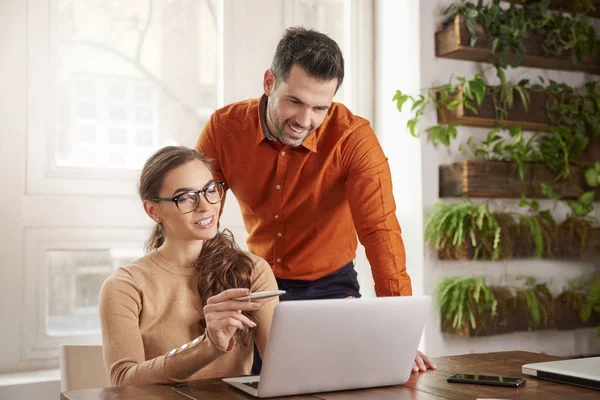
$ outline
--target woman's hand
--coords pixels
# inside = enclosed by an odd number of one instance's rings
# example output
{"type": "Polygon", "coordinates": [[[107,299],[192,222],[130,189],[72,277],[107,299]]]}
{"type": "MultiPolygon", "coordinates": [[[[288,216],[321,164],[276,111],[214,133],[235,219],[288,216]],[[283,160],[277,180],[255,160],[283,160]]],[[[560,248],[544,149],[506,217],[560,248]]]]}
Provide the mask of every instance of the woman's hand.
{"type": "Polygon", "coordinates": [[[210,341],[220,348],[225,350],[229,348],[230,342],[237,329],[242,329],[245,327],[253,328],[257,325],[248,318],[242,314],[242,311],[256,311],[262,306],[258,303],[250,301],[237,301],[233,299],[249,294],[249,289],[243,288],[241,289],[228,289],[216,295],[209,298],[206,305],[203,309],[206,322],[206,332],[210,341]]]}

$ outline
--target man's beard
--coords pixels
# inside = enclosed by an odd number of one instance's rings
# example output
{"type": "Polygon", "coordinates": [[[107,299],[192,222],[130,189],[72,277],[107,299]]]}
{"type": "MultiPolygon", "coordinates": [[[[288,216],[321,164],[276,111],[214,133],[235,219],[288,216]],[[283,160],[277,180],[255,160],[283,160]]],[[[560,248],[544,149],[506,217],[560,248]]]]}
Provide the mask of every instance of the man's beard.
{"type": "MultiPolygon", "coordinates": [[[[301,140],[300,139],[290,138],[285,136],[285,126],[289,123],[286,121],[281,123],[276,111],[275,108],[268,106],[267,108],[269,115],[271,121],[275,132],[271,132],[274,137],[282,144],[286,146],[293,147],[299,147],[303,143],[306,138],[313,130],[312,125],[307,131],[307,132],[301,140]]],[[[293,126],[297,124],[289,124],[293,126]]]]}

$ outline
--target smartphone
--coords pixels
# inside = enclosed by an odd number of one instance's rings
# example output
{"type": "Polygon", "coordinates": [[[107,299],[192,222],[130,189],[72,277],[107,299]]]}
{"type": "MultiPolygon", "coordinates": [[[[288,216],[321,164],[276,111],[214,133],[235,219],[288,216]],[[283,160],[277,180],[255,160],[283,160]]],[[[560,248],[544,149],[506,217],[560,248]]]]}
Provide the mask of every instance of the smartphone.
{"type": "Polygon", "coordinates": [[[278,290],[274,291],[272,291],[254,292],[247,295],[233,299],[239,301],[251,300],[268,298],[282,295],[286,293],[286,291],[282,290],[278,290]]]}
{"type": "Polygon", "coordinates": [[[515,378],[496,376],[479,375],[471,374],[456,374],[446,379],[448,382],[459,383],[465,383],[478,384],[498,386],[511,387],[518,387],[527,381],[521,378],[515,378]]]}

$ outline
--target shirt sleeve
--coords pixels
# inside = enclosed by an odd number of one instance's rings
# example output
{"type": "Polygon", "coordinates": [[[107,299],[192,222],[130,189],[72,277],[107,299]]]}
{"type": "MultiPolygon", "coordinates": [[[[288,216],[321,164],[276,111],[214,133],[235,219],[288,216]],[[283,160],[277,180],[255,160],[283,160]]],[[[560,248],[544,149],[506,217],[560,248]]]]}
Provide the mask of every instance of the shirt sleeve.
{"type": "MultiPolygon", "coordinates": [[[[264,360],[267,339],[271,328],[274,310],[279,302],[279,297],[267,298],[269,299],[257,300],[262,306],[254,315],[257,325],[257,329],[254,340],[261,356],[264,360]]],[[[278,286],[275,277],[269,264],[263,259],[257,256],[252,255],[255,265],[253,276],[253,281],[251,287],[251,292],[268,291],[278,290],[278,286]]]]}
{"type": "Polygon", "coordinates": [[[202,335],[190,343],[182,344],[183,351],[176,350],[146,361],[142,336],[139,326],[139,316],[142,310],[141,293],[135,281],[127,271],[120,269],[105,281],[100,292],[100,303],[99,307],[101,323],[104,362],[111,385],[117,386],[180,382],[188,380],[192,375],[212,362],[233,348],[236,341],[232,340],[228,349],[224,351],[212,343],[206,335],[202,335]]]}
{"type": "Polygon", "coordinates": [[[393,192],[390,168],[386,157],[370,125],[364,124],[353,130],[344,141],[341,147],[341,156],[345,171],[345,189],[352,215],[359,239],[365,248],[367,257],[371,266],[377,296],[412,295],[411,281],[406,270],[406,256],[399,223],[396,216],[396,208],[393,192]]]}

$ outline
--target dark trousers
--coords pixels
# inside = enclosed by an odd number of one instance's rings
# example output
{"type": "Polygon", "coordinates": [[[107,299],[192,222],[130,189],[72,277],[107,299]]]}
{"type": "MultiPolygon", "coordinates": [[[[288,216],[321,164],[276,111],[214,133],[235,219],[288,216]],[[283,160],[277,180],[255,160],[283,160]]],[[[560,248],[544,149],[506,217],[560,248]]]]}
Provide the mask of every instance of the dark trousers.
{"type": "MultiPolygon", "coordinates": [[[[352,296],[357,298],[361,297],[359,290],[359,284],[353,262],[351,262],[336,271],[319,279],[311,281],[284,279],[276,278],[279,289],[287,291],[284,295],[280,296],[280,301],[297,300],[336,299],[352,296]]],[[[262,367],[262,360],[255,344],[254,349],[254,360],[252,368],[252,375],[259,375],[262,367]]]]}

